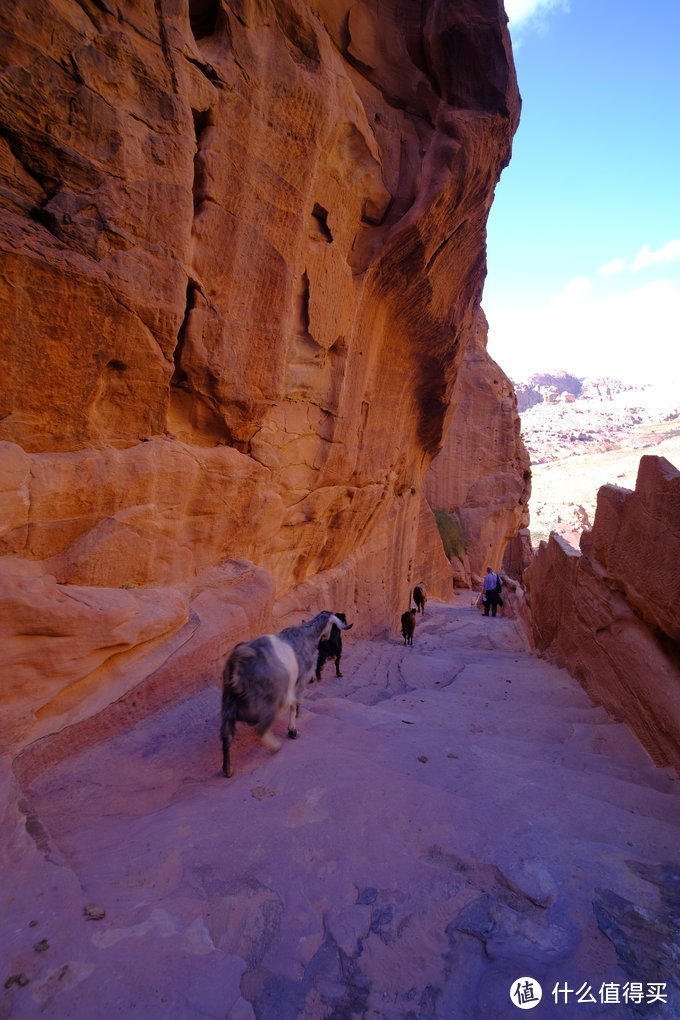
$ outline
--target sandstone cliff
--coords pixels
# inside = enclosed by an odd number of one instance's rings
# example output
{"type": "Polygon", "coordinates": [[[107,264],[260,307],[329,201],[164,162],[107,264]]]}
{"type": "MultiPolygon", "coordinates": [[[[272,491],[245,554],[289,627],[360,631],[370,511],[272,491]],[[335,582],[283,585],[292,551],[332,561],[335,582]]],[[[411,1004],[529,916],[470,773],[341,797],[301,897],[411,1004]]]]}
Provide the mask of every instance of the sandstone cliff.
{"type": "MultiPolygon", "coordinates": [[[[424,473],[440,446],[469,345],[481,374],[489,371],[476,317],[485,271],[485,222],[518,118],[519,102],[502,5],[481,0],[385,3],[339,0],[9,0],[0,11],[0,157],[2,349],[0,456],[3,652],[11,666],[9,743],[15,749],[43,737],[40,753],[48,761],[69,726],[96,729],[110,705],[125,719],[216,675],[233,642],[325,606],[357,614],[357,631],[366,635],[395,626],[413,580],[427,576],[434,595],[450,590],[450,573],[422,495],[424,473]]],[[[465,466],[468,487],[479,486],[477,530],[487,545],[484,499],[495,514],[497,459],[465,466]]],[[[484,451],[488,402],[467,408],[456,425],[484,451]]],[[[521,495],[523,466],[514,452],[502,485],[521,495]]],[[[508,390],[502,382],[501,414],[515,421],[508,390]]]]}
{"type": "Polygon", "coordinates": [[[580,552],[553,532],[548,543],[542,543],[524,577],[526,588],[525,620],[537,649],[568,670],[613,717],[628,722],[657,763],[680,767],[680,524],[680,473],[663,457],[642,456],[634,492],[608,484],[599,490],[593,529],[582,535],[580,552]]]}
{"type": "Polygon", "coordinates": [[[511,381],[486,353],[487,325],[485,316],[480,308],[453,392],[443,449],[432,463],[425,477],[425,496],[432,507],[454,514],[460,524],[465,550],[454,568],[455,581],[465,588],[479,582],[488,564],[499,570],[504,565],[504,555],[508,546],[529,523],[528,502],[531,490],[531,471],[529,457],[521,438],[517,402],[511,381]]]}

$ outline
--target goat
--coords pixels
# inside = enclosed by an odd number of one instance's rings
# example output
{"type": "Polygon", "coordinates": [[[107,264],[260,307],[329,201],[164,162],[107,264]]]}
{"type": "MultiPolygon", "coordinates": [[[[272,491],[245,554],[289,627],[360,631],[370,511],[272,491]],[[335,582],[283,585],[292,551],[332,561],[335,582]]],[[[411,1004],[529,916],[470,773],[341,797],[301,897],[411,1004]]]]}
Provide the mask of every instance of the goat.
{"type": "Polygon", "coordinates": [[[402,633],[405,645],[413,645],[413,637],[415,629],[416,609],[413,608],[402,614],[401,619],[402,633]]]}
{"type": "Polygon", "coordinates": [[[413,591],[413,600],[416,605],[417,611],[424,614],[424,610],[427,599],[427,593],[425,584],[423,582],[419,582],[415,587],[413,591]]]}
{"type": "MultiPolygon", "coordinates": [[[[334,660],[336,673],[336,677],[340,679],[343,675],[340,669],[340,662],[342,654],[342,643],[341,632],[337,625],[333,624],[330,634],[328,638],[322,638],[318,646],[318,655],[315,676],[317,681],[321,681],[321,669],[327,660],[334,660]]],[[[344,613],[335,613],[334,615],[343,622],[346,623],[346,617],[344,613]]],[[[314,678],[309,682],[314,682],[314,678]]]]}
{"type": "Polygon", "coordinates": [[[227,777],[234,775],[230,760],[230,747],[234,734],[236,721],[241,721],[253,726],[265,745],[276,752],[282,744],[271,732],[276,717],[284,708],[289,710],[289,738],[297,737],[296,721],[306,685],[313,675],[317,650],[320,640],[328,637],[334,624],[342,631],[352,627],[332,613],[325,611],[298,627],[289,627],[274,635],[264,635],[251,641],[237,644],[230,654],[224,667],[220,733],[223,753],[223,773],[227,777]]]}

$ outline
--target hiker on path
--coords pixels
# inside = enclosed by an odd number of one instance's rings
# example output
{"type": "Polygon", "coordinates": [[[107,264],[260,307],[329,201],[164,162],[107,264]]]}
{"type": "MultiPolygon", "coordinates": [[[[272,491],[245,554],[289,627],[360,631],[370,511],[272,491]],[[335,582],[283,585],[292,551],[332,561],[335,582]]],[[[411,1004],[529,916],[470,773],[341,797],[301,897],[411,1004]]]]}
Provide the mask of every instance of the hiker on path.
{"type": "Polygon", "coordinates": [[[491,609],[491,615],[496,618],[498,605],[501,604],[500,593],[499,589],[502,584],[500,577],[494,572],[490,566],[486,567],[487,572],[484,578],[483,583],[484,616],[489,616],[489,609],[491,609]]]}

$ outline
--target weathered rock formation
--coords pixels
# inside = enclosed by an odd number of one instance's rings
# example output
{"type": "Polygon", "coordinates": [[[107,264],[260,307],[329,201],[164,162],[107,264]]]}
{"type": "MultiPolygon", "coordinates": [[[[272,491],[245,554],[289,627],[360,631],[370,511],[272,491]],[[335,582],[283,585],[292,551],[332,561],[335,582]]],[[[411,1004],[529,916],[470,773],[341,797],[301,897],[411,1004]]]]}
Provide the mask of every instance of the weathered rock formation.
{"type": "Polygon", "coordinates": [[[628,723],[657,762],[680,767],[680,532],[680,473],[663,457],[642,456],[635,492],[608,484],[599,490],[593,529],[582,535],[580,553],[555,533],[542,545],[524,576],[528,627],[537,649],[568,670],[611,715],[628,723]]]}
{"type": "Polygon", "coordinates": [[[638,387],[614,378],[604,377],[576,377],[564,371],[554,373],[539,373],[534,375],[527,381],[514,381],[514,385],[520,414],[539,403],[570,403],[577,399],[590,399],[598,401],[611,400],[624,393],[641,393],[650,388],[646,383],[638,387]]]}
{"type": "Polygon", "coordinates": [[[500,569],[507,545],[529,523],[528,502],[531,489],[531,474],[529,457],[521,438],[516,399],[511,381],[486,353],[487,322],[480,309],[454,390],[443,449],[431,465],[425,479],[425,494],[431,506],[454,514],[460,523],[465,543],[465,554],[457,565],[455,580],[464,587],[479,581],[487,565],[500,569]]]}
{"type": "MultiPolygon", "coordinates": [[[[3,634],[12,669],[10,745],[15,749],[41,736],[47,761],[65,728],[97,718],[114,701],[128,720],[165,689],[171,698],[217,668],[236,639],[324,607],[357,612],[359,634],[394,627],[415,576],[427,577],[434,595],[450,590],[450,572],[421,492],[425,470],[441,445],[452,397],[461,427],[480,457],[465,465],[467,490],[478,486],[473,509],[480,543],[499,552],[512,524],[485,524],[496,511],[500,449],[489,471],[487,422],[492,412],[515,420],[505,381],[466,408],[458,377],[491,370],[478,335],[478,308],[485,271],[485,223],[499,173],[508,160],[520,105],[502,5],[477,0],[385,3],[338,0],[9,0],[0,11],[0,154],[2,353],[0,473],[3,634]]],[[[513,452],[502,485],[518,501],[524,483],[513,452]]]]}

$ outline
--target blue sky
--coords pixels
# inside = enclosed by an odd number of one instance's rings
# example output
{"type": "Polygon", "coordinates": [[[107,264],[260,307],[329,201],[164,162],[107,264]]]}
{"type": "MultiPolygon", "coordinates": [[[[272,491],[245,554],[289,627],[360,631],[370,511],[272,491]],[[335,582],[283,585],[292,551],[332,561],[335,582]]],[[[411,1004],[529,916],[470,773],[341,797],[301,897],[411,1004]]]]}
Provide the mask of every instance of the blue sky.
{"type": "Polygon", "coordinates": [[[521,380],[540,370],[563,369],[580,376],[605,374],[631,381],[673,383],[680,387],[680,0],[506,0],[523,108],[511,162],[498,185],[488,227],[488,274],[482,303],[489,320],[489,353],[514,380],[521,380]]]}

